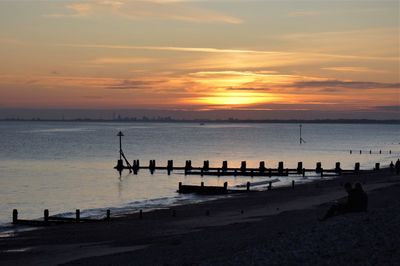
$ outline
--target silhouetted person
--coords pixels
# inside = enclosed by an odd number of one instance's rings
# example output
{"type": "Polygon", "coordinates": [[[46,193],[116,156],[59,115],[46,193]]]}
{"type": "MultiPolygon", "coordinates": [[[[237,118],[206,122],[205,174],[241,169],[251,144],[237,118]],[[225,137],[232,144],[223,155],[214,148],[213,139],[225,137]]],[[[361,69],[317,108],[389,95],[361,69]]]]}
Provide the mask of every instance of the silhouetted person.
{"type": "Polygon", "coordinates": [[[395,164],[394,166],[393,161],[391,161],[390,166],[390,171],[393,172],[395,168],[395,164]]]}
{"type": "Polygon", "coordinates": [[[395,166],[396,172],[396,174],[399,174],[400,172],[400,160],[399,158],[396,162],[395,166]]]}
{"type": "Polygon", "coordinates": [[[323,221],[331,217],[341,214],[347,213],[351,209],[354,204],[354,191],[352,187],[351,183],[345,183],[344,187],[346,191],[348,194],[347,201],[343,203],[336,203],[330,207],[326,214],[325,215],[321,220],[323,221]]]}

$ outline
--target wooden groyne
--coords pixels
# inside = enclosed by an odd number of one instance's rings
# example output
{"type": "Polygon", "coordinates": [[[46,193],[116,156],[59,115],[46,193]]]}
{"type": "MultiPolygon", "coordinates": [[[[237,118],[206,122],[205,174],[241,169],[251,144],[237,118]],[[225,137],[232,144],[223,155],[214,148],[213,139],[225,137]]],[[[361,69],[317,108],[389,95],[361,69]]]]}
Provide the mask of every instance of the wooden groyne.
{"type": "Polygon", "coordinates": [[[179,182],[178,191],[178,193],[186,194],[187,193],[195,193],[205,195],[225,194],[228,193],[228,184],[226,181],[222,187],[218,186],[205,186],[203,181],[200,186],[192,185],[182,185],[182,182],[179,182]]]}
{"type": "MultiPolygon", "coordinates": [[[[139,170],[149,170],[152,175],[157,170],[167,171],[169,176],[173,171],[179,171],[187,175],[216,176],[248,176],[252,177],[257,176],[261,176],[270,177],[275,176],[306,175],[306,173],[315,173],[320,175],[329,174],[333,174],[337,175],[358,173],[362,172],[359,161],[355,164],[353,169],[342,169],[340,162],[336,162],[334,168],[328,169],[323,169],[321,162],[317,162],[315,168],[303,168],[303,162],[298,162],[297,167],[295,168],[284,168],[284,162],[279,162],[277,168],[267,168],[264,161],[259,162],[259,167],[255,168],[247,167],[247,161],[242,161],[240,167],[228,167],[228,161],[223,161],[221,167],[211,167],[209,161],[207,160],[203,162],[203,166],[192,166],[192,161],[187,159],[184,166],[174,166],[174,161],[169,159],[166,166],[157,166],[156,161],[154,160],[150,160],[148,165],[140,165],[140,160],[134,160],[132,164],[124,165],[122,160],[120,158],[114,168],[119,171],[128,170],[134,174],[138,174],[139,170]]],[[[381,164],[377,162],[374,166],[374,170],[379,170],[381,164]]]]}
{"type": "MultiPolygon", "coordinates": [[[[322,176],[327,174],[329,175],[356,174],[362,172],[360,169],[360,163],[356,162],[353,169],[342,169],[340,163],[341,162],[336,162],[334,168],[326,169],[323,168],[321,162],[316,162],[316,167],[312,169],[303,167],[303,162],[298,162],[297,167],[295,168],[284,168],[284,162],[279,162],[276,168],[273,167],[267,168],[265,161],[259,161],[259,167],[248,168],[246,161],[241,161],[240,167],[228,167],[228,161],[223,161],[221,167],[211,167],[209,160],[205,160],[202,166],[192,166],[192,161],[187,159],[184,166],[175,166],[173,160],[168,160],[166,166],[159,166],[156,164],[156,160],[150,160],[148,165],[141,165],[139,160],[133,160],[132,165],[127,159],[122,149],[122,141],[123,133],[119,132],[117,135],[119,138],[119,159],[115,168],[121,173],[124,169],[136,175],[139,170],[149,170],[152,175],[157,170],[165,171],[170,175],[174,171],[182,171],[185,175],[218,176],[248,176],[252,177],[257,176],[266,176],[270,177],[275,176],[280,176],[301,175],[306,176],[306,173],[314,173],[319,174],[322,176]]],[[[380,168],[380,163],[376,163],[373,169],[378,171],[380,168]]],[[[381,155],[383,150],[378,150],[381,155]]],[[[353,150],[350,150],[350,154],[352,154],[353,150]]],[[[362,150],[359,150],[360,154],[362,154],[362,150]]],[[[371,149],[368,153],[372,154],[371,149]]],[[[387,153],[392,154],[391,150],[387,153]]],[[[300,144],[301,142],[301,135],[300,137],[300,144]]],[[[396,167],[397,170],[400,167],[396,167]]]]}
{"type": "Polygon", "coordinates": [[[104,218],[97,219],[89,218],[82,218],[80,214],[81,214],[79,209],[76,209],[75,218],[69,217],[49,216],[49,210],[45,208],[43,218],[42,220],[36,219],[37,220],[27,219],[20,219],[19,214],[17,209],[14,209],[12,215],[12,222],[14,225],[18,225],[41,226],[45,226],[57,224],[76,223],[89,222],[93,222],[110,221],[111,217],[111,213],[110,210],[107,210],[104,218]]]}

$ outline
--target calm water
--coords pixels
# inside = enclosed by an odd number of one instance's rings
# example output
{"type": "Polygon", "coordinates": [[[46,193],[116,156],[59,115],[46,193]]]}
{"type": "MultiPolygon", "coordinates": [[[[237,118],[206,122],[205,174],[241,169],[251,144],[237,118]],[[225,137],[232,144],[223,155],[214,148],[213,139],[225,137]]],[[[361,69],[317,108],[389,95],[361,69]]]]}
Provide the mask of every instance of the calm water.
{"type": "MultiPolygon", "coordinates": [[[[118,139],[116,135],[119,130],[124,131],[123,148],[129,160],[140,159],[141,164],[148,164],[149,159],[156,159],[158,165],[166,165],[166,161],[170,159],[174,160],[174,165],[184,165],[185,160],[191,159],[194,166],[200,166],[204,160],[210,160],[210,165],[220,166],[223,160],[229,160],[229,166],[239,166],[241,160],[246,160],[249,167],[257,167],[260,160],[266,161],[267,167],[275,167],[279,161],[285,161],[285,167],[296,167],[298,161],[303,161],[306,168],[314,168],[317,161],[321,161],[324,168],[333,168],[336,161],[340,161],[343,168],[353,168],[355,162],[360,162],[363,169],[371,169],[376,161],[386,165],[400,157],[400,125],[349,125],[309,124],[303,125],[303,137],[308,143],[299,146],[299,127],[295,124],[211,124],[201,125],[194,123],[94,123],[72,122],[0,122],[0,225],[10,221],[12,209],[17,208],[22,218],[37,218],[43,216],[43,209],[48,208],[51,214],[73,212],[77,208],[84,210],[83,215],[96,215],[111,207],[112,213],[133,212],[140,208],[153,208],[201,200],[200,197],[189,195],[181,196],[176,193],[178,182],[186,184],[199,184],[202,180],[207,185],[222,185],[226,180],[230,187],[248,182],[258,182],[269,178],[231,177],[211,177],[185,176],[176,172],[169,177],[165,172],[157,172],[153,175],[141,170],[137,176],[130,175],[125,171],[121,178],[113,168],[118,157],[118,139]],[[374,154],[356,152],[349,154],[350,149],[367,151],[372,150],[374,154]],[[383,154],[376,154],[381,149],[383,154]]],[[[281,178],[277,185],[287,185],[293,179],[281,178]]],[[[311,180],[318,177],[308,176],[306,180],[301,177],[293,177],[298,181],[311,180]]]]}

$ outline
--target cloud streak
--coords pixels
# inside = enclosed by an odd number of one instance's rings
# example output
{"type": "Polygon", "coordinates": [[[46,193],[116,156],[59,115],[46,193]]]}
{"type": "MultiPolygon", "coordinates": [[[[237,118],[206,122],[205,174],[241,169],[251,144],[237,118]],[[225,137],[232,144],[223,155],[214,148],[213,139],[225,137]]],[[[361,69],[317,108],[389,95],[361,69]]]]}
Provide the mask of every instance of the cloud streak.
{"type": "Polygon", "coordinates": [[[320,80],[316,81],[302,81],[294,83],[292,86],[299,88],[331,88],[362,89],[396,89],[400,88],[400,83],[385,83],[375,82],[353,81],[331,80],[320,80]]]}
{"type": "Polygon", "coordinates": [[[104,16],[110,16],[110,15],[122,17],[128,19],[145,19],[172,20],[196,23],[219,23],[238,24],[243,23],[241,19],[212,10],[196,7],[188,1],[151,1],[147,0],[129,1],[87,1],[69,4],[64,7],[69,12],[50,14],[45,16],[54,18],[73,17],[104,16]]]}

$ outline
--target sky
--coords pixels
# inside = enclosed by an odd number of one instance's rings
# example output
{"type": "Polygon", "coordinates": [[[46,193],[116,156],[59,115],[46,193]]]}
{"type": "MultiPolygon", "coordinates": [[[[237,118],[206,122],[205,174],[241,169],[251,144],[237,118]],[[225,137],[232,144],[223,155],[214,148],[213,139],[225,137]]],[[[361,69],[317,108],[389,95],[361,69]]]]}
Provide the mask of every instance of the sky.
{"type": "Polygon", "coordinates": [[[161,110],[167,113],[185,112],[192,115],[197,112],[213,118],[217,113],[244,118],[266,119],[317,118],[358,118],[391,119],[400,117],[400,83],[399,68],[400,26],[398,1],[330,0],[212,0],[150,0],[36,1],[2,0],[0,4],[0,112],[8,115],[17,114],[24,110],[81,110],[88,110],[92,115],[94,110],[161,110]]]}

